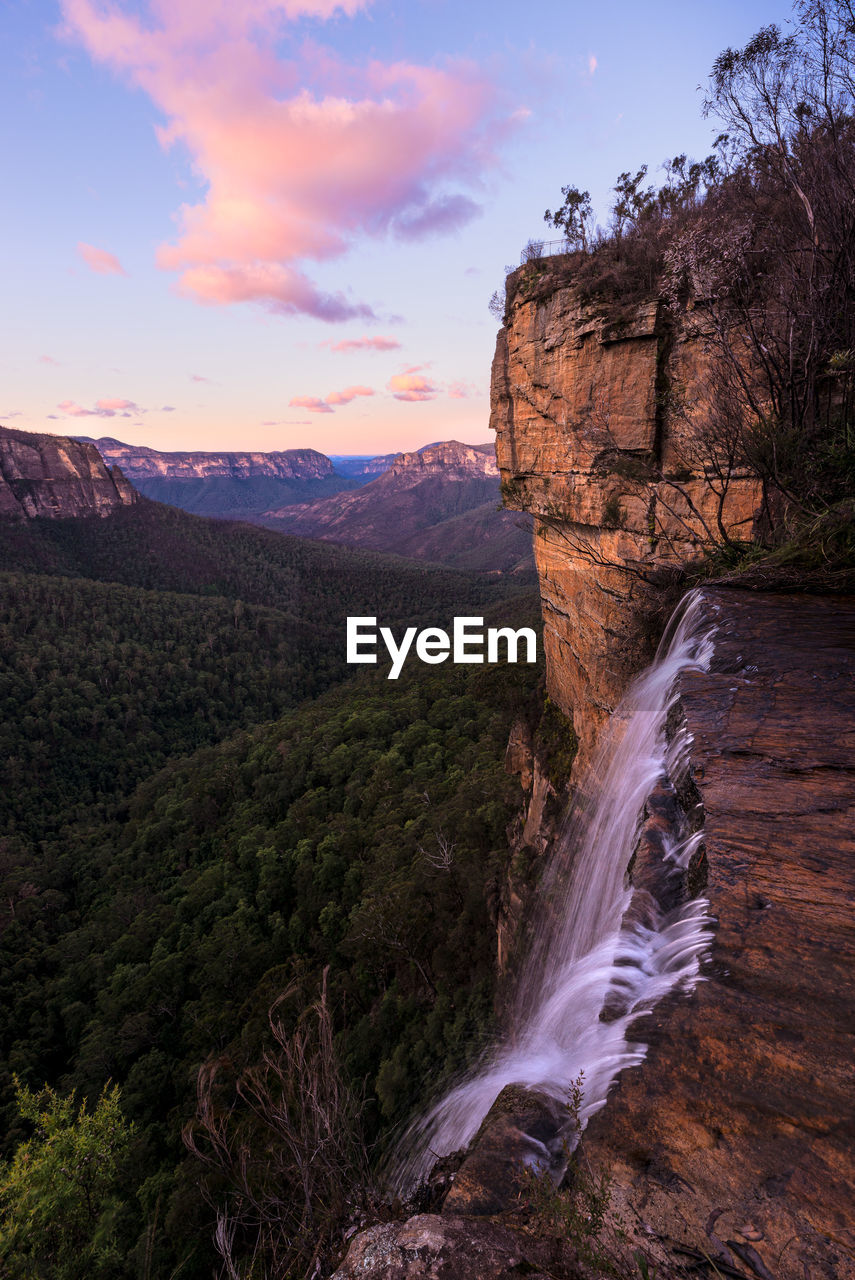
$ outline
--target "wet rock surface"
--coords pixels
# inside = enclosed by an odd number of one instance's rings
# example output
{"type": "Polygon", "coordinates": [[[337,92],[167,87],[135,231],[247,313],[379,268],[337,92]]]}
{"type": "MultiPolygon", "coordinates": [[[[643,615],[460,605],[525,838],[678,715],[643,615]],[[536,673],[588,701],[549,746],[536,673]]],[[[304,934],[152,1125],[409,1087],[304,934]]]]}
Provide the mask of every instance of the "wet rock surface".
{"type": "Polygon", "coordinates": [[[486,1215],[500,1213],[513,1207],[518,1200],[523,1187],[524,1169],[540,1174],[554,1169],[561,1176],[566,1162],[562,1158],[562,1138],[566,1135],[569,1119],[567,1110],[546,1095],[510,1084],[502,1090],[484,1121],[456,1175],[443,1207],[443,1214],[486,1215]]]}
{"type": "MultiPolygon", "coordinates": [[[[642,1250],[650,1276],[726,1276],[733,1280],[853,1280],[855,1270],[855,934],[855,600],[706,589],[718,626],[712,671],[684,674],[675,719],[691,737],[687,776],[675,788],[664,779],[650,794],[631,873],[642,893],[663,900],[657,874],[664,837],[703,804],[704,840],[687,866],[678,892],[704,892],[717,924],[703,980],[689,996],[674,992],[637,1024],[637,1035],[650,1045],[644,1063],[624,1071],[582,1140],[582,1160],[612,1177],[610,1222],[617,1225],[617,1275],[638,1275],[637,1250],[642,1250]]],[[[561,1272],[542,1258],[532,1232],[512,1231],[522,1252],[477,1253],[493,1245],[526,1201],[524,1168],[552,1170],[566,1118],[549,1098],[512,1085],[501,1093],[456,1174],[440,1215],[422,1215],[411,1223],[443,1223],[412,1237],[400,1225],[373,1229],[386,1260],[369,1262],[354,1241],[353,1267],[338,1275],[470,1277],[561,1272]]],[[[518,768],[529,761],[521,732],[512,752],[518,768]]]]}
{"type": "Polygon", "coordinates": [[[689,998],[670,996],[641,1026],[651,1045],[645,1063],[622,1074],[603,1112],[593,1119],[584,1142],[590,1158],[614,1171],[617,1207],[662,1236],[708,1254],[752,1277],[845,1280],[855,1275],[855,934],[851,917],[855,895],[855,599],[796,597],[713,590],[706,593],[719,615],[714,670],[683,677],[681,702],[692,741],[691,773],[704,805],[708,897],[717,926],[706,978],[689,998]]]}
{"type": "Polygon", "coordinates": [[[591,1274],[576,1258],[572,1250],[559,1242],[539,1241],[500,1223],[457,1216],[422,1214],[403,1222],[379,1224],[360,1233],[353,1241],[345,1259],[331,1280],[508,1280],[518,1280],[522,1275],[534,1280],[592,1280],[591,1274]]]}

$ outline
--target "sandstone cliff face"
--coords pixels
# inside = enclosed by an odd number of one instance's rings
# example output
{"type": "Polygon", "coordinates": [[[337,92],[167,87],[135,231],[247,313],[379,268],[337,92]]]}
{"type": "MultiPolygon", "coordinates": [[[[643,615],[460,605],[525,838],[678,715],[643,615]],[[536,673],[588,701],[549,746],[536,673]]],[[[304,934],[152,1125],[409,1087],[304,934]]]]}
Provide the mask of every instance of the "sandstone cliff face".
{"type": "Polygon", "coordinates": [[[636,306],[618,321],[581,301],[571,285],[559,284],[550,292],[548,275],[539,279],[536,298],[526,296],[526,266],[509,279],[509,322],[499,333],[492,374],[491,417],[506,506],[531,511],[535,517],[535,551],[541,587],[549,693],[574,721],[586,757],[597,731],[648,654],[640,652],[638,619],[650,602],[649,579],[669,566],[690,562],[722,527],[747,539],[759,515],[760,495],[753,480],[735,473],[722,496],[697,432],[708,410],[710,369],[701,338],[668,328],[656,301],[636,306]]]}
{"type": "Polygon", "coordinates": [[[118,507],[133,504],[139,497],[118,466],[108,467],[94,445],[65,437],[25,432],[0,427],[0,516],[18,519],[38,517],[58,518],[94,515],[105,516],[118,507]]]}
{"type": "MultiPolygon", "coordinates": [[[[716,932],[706,978],[689,999],[671,995],[638,1030],[651,1045],[645,1063],[622,1074],[604,1110],[591,1122],[584,1142],[590,1158],[614,1174],[618,1206],[651,1246],[661,1237],[666,1274],[676,1243],[737,1272],[777,1280],[839,1280],[855,1276],[855,1077],[855,995],[850,908],[855,892],[855,601],[760,595],[721,590],[708,593],[721,618],[713,670],[683,678],[681,705],[692,742],[691,772],[705,811],[707,886],[716,932]]],[[[722,530],[748,539],[760,518],[760,492],[747,476],[734,474],[724,493],[698,429],[710,411],[712,375],[699,327],[670,329],[655,302],[636,307],[618,324],[580,303],[571,286],[550,289],[542,277],[534,298],[512,278],[507,326],[499,334],[493,369],[492,416],[506,504],[535,514],[535,549],[543,604],[548,692],[573,720],[585,757],[631,676],[648,660],[643,620],[655,597],[657,575],[698,555],[722,530]]]]}
{"type": "Polygon", "coordinates": [[[453,440],[429,446],[417,452],[398,454],[391,463],[388,471],[414,485],[429,475],[446,475],[453,472],[468,478],[483,477],[498,478],[499,472],[493,444],[469,446],[453,440]]]}
{"type": "Polygon", "coordinates": [[[132,481],[157,477],[192,480],[216,477],[241,478],[271,477],[279,479],[319,479],[332,475],[334,466],[325,455],[312,449],[298,449],[265,453],[257,452],[160,452],[149,447],[128,445],[112,438],[105,437],[92,441],[105,461],[119,466],[132,481]]]}

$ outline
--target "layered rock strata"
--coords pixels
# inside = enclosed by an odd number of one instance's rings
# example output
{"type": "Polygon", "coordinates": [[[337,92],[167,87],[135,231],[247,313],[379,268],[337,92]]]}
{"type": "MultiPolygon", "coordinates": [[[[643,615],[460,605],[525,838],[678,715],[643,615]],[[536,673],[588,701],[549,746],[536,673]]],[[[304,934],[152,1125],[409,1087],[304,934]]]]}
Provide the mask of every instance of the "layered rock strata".
{"type": "Polygon", "coordinates": [[[95,515],[105,516],[118,507],[133,504],[139,496],[118,467],[107,467],[95,445],[65,437],[32,433],[0,427],[0,517],[23,519],[36,517],[59,518],[95,515]]]}
{"type": "Polygon", "coordinates": [[[645,611],[655,606],[650,584],[666,570],[691,561],[724,530],[749,539],[759,517],[760,495],[754,479],[735,471],[719,484],[706,426],[711,398],[711,362],[696,320],[690,330],[671,323],[655,300],[632,306],[617,320],[613,311],[583,302],[577,291],[559,275],[556,258],[525,266],[509,278],[506,326],[499,332],[492,372],[491,412],[505,505],[535,515],[535,552],[541,588],[549,694],[575,722],[584,758],[630,678],[650,657],[640,646],[645,611]]]}
{"type": "Polygon", "coordinates": [[[329,458],[314,449],[300,449],[266,452],[162,452],[146,446],[132,446],[107,436],[92,441],[106,462],[120,466],[131,480],[162,478],[192,480],[215,478],[248,479],[267,477],[283,480],[322,479],[333,475],[333,466],[329,458]]]}

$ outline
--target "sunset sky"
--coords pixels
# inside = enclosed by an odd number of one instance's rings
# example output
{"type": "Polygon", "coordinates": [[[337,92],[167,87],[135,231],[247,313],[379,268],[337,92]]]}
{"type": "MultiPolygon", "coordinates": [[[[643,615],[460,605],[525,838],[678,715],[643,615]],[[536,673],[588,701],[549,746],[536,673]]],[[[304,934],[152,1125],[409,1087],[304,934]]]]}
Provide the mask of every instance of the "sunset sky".
{"type": "Polygon", "coordinates": [[[542,212],[561,203],[561,185],[588,187],[602,217],[617,173],[648,162],[653,180],[666,155],[706,155],[717,127],[701,114],[702,86],[717,53],[791,11],[777,0],[584,4],[555,0],[160,0],[121,4],[103,0],[3,0],[2,95],[5,160],[1,424],[35,430],[116,438],[161,449],[277,449],[310,445],[329,453],[390,452],[442,439],[487,440],[489,370],[496,328],[487,303],[529,237],[550,238],[542,212]]]}

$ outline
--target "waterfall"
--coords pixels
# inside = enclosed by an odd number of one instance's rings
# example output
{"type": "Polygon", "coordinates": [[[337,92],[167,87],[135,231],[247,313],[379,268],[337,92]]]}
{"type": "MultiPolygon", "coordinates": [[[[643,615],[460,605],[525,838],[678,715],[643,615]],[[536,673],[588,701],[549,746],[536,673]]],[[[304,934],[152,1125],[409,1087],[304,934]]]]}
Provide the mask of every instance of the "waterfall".
{"type": "Polygon", "coordinates": [[[583,1076],[582,1124],[604,1105],[609,1088],[620,1070],[643,1060],[647,1047],[628,1038],[629,1028],[672,989],[690,989],[699,979],[699,961],[711,938],[708,904],[702,897],[669,905],[668,885],[681,880],[703,836],[685,821],[664,833],[658,845],[655,892],[629,883],[628,867],[639,842],[647,802],[655,791],[673,795],[673,784],[685,776],[688,744],[685,730],[665,732],[670,712],[678,698],[678,677],[687,670],[707,670],[713,653],[714,624],[699,591],[686,596],[669,624],[652,665],[634,681],[613,714],[593,763],[576,790],[573,808],[555,844],[538,891],[539,923],[519,979],[509,1033],[437,1105],[410,1125],[400,1145],[393,1181],[397,1191],[406,1193],[427,1176],[436,1157],[467,1147],[501,1089],[510,1083],[532,1088],[565,1102],[572,1082],[583,1076]]]}

